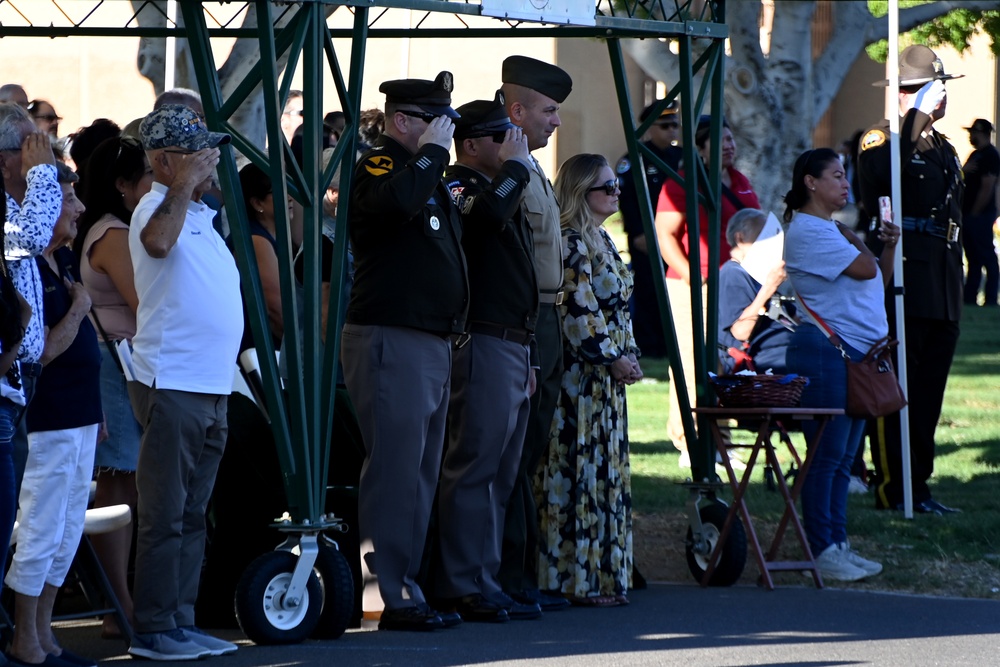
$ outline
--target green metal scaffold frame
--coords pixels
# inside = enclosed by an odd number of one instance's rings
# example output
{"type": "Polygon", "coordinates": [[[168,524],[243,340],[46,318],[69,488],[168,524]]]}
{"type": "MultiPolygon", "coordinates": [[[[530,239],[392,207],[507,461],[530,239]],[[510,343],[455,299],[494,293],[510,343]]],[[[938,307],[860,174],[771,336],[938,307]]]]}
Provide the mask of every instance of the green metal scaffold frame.
{"type": "MultiPolygon", "coordinates": [[[[251,327],[258,349],[266,405],[282,470],[288,505],[282,528],[294,541],[303,540],[294,585],[303,585],[316,556],[306,547],[322,529],[336,526],[340,520],[324,514],[334,408],[335,371],[340,337],[332,334],[323,346],[320,320],[322,199],[339,164],[341,192],[350,192],[367,42],[379,38],[589,37],[606,40],[630,161],[640,167],[631,170],[641,202],[649,199],[643,163],[651,162],[686,188],[688,220],[697,220],[699,202],[709,212],[708,322],[703,322],[701,285],[691,286],[697,406],[710,405],[707,371],[715,366],[719,256],[722,113],[713,113],[711,167],[706,170],[695,149],[694,129],[708,99],[712,110],[723,109],[725,40],[725,0],[621,0],[596,3],[594,26],[536,25],[522,20],[494,19],[496,26],[482,28],[482,7],[479,3],[442,0],[300,0],[296,2],[247,1],[261,17],[281,14],[282,28],[265,19],[254,29],[218,23],[206,8],[214,2],[180,1],[182,23],[157,27],[140,26],[135,16],[126,26],[97,26],[99,1],[94,8],[83,20],[63,25],[3,25],[0,36],[174,36],[188,41],[209,127],[232,135],[233,143],[223,148],[219,173],[226,202],[242,202],[235,149],[270,175],[277,201],[291,193],[304,211],[304,296],[301,311],[293,295],[292,244],[286,209],[276,206],[278,255],[285,332],[293,332],[304,322],[303,337],[285,336],[290,376],[282,389],[245,213],[240,205],[227,207],[251,327]],[[679,52],[680,78],[645,122],[635,127],[621,39],[673,39],[679,52]],[[682,179],[640,141],[669,100],[681,99],[684,165],[692,165],[682,179]],[[210,39],[218,37],[257,40],[260,58],[246,76],[224,98],[210,39]],[[280,116],[297,70],[302,66],[304,167],[299,168],[280,129],[280,116]],[[329,73],[347,122],[330,164],[324,170],[321,152],[323,87],[329,73]],[[259,89],[263,92],[268,146],[281,148],[266,153],[231,122],[235,113],[259,89]],[[396,9],[449,13],[458,18],[458,27],[381,28],[379,19],[396,9]],[[332,29],[327,25],[333,12],[351,12],[352,29],[332,29]],[[352,40],[345,71],[334,45],[334,39],[352,40]],[[288,57],[282,72],[276,63],[288,57]]],[[[694,492],[714,494],[714,449],[706,422],[695,430],[664,282],[655,284],[688,443],[698,442],[692,456],[694,492]]],[[[340,331],[340,285],[345,271],[349,197],[341,198],[338,214],[329,304],[329,331],[340,331]]],[[[689,224],[691,276],[699,275],[699,224],[689,224]]],[[[652,206],[640,206],[646,238],[656,240],[652,206]]],[[[653,275],[665,275],[659,252],[649,252],[653,275]]],[[[691,525],[701,529],[696,508],[691,525]]]]}

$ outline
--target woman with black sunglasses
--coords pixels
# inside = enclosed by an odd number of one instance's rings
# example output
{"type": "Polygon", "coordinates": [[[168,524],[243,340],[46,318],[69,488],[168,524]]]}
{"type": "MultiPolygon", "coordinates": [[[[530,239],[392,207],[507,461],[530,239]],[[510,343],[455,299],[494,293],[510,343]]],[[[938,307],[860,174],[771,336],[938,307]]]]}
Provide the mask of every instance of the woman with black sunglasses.
{"type": "Polygon", "coordinates": [[[631,489],[626,416],[625,387],[642,378],[628,307],[633,279],[602,223],[618,210],[619,182],[603,155],[583,154],[570,158],[561,168],[554,187],[561,211],[565,299],[559,306],[563,337],[564,373],[552,426],[548,450],[540,469],[541,502],[539,589],[563,595],[579,606],[616,606],[629,603],[626,596],[632,577],[631,489]]]}
{"type": "MultiPolygon", "coordinates": [[[[122,135],[101,141],[86,160],[86,178],[80,196],[86,207],[73,247],[78,258],[82,281],[92,300],[91,317],[98,331],[102,359],[100,386],[108,437],[98,445],[95,458],[97,488],[94,500],[95,508],[127,503],[135,513],[137,500],[135,476],[141,430],[133,414],[121,365],[111,347],[122,339],[131,340],[136,330],[136,312],[138,305],[128,244],[128,230],[133,210],[152,185],[152,171],[141,146],[133,137],[122,135]]],[[[127,571],[132,531],[131,525],[113,532],[92,537],[92,541],[113,588],[127,615],[131,618],[132,604],[127,582],[127,571]]],[[[121,635],[114,614],[104,617],[101,636],[112,638],[121,635]]]]}

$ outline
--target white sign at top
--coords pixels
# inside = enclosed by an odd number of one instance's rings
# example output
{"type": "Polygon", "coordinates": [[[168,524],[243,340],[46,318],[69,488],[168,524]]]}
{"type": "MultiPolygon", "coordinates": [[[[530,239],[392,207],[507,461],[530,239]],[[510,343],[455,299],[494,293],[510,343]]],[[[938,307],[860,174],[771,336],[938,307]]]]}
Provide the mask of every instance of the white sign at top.
{"type": "Polygon", "coordinates": [[[482,0],[481,4],[483,16],[531,21],[553,24],[562,24],[584,26],[595,26],[596,3],[592,0],[482,0]]]}

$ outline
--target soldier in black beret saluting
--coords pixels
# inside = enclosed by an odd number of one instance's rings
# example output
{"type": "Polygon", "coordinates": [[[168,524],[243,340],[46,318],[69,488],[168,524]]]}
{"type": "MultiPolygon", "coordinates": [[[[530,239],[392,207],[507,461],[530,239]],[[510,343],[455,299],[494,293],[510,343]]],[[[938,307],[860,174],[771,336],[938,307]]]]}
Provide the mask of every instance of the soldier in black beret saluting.
{"type": "MultiPolygon", "coordinates": [[[[506,511],[502,558],[499,581],[513,599],[526,604],[539,604],[544,612],[570,606],[566,599],[540,592],[538,588],[539,521],[533,494],[533,480],[547,446],[563,372],[561,323],[557,306],[562,301],[563,269],[559,206],[552,186],[538,162],[532,156],[530,181],[525,191],[523,204],[532,232],[540,302],[535,334],[538,353],[537,390],[532,398],[529,421],[516,482],[506,511]]],[[[502,67],[502,88],[507,112],[512,122],[521,128],[528,141],[529,152],[544,147],[560,124],[559,107],[572,90],[572,79],[565,71],[554,65],[523,56],[511,56],[504,60],[502,67]]]]}
{"type": "Polygon", "coordinates": [[[442,71],[434,81],[410,79],[384,82],[379,90],[386,94],[385,131],[357,164],[351,194],[349,228],[355,263],[355,278],[342,335],[342,360],[347,388],[358,415],[366,452],[359,488],[359,531],[366,612],[381,609],[380,630],[430,630],[461,621],[456,615],[443,618],[430,608],[417,581],[440,466],[449,396],[453,341],[465,331],[469,296],[459,214],[443,179],[457,114],[451,107],[452,74],[442,71]]]}
{"type": "MultiPolygon", "coordinates": [[[[910,438],[914,511],[921,513],[945,514],[958,511],[934,500],[927,482],[933,471],[935,430],[941,410],[946,383],[958,338],[963,292],[962,246],[961,241],[963,182],[961,164],[953,146],[932,125],[945,115],[947,100],[944,81],[962,76],[946,74],[940,59],[925,45],[912,45],[902,51],[899,64],[899,101],[902,118],[899,135],[901,194],[902,219],[904,304],[910,438]]],[[[876,507],[883,509],[903,509],[900,418],[899,412],[869,425],[875,474],[876,507]]],[[[867,212],[879,212],[878,197],[891,195],[891,161],[888,120],[883,120],[862,135],[858,162],[862,201],[867,212]]],[[[878,218],[872,218],[867,239],[877,257],[883,244],[877,237],[878,218]]],[[[894,334],[895,298],[887,289],[887,311],[890,329],[894,334]]]]}

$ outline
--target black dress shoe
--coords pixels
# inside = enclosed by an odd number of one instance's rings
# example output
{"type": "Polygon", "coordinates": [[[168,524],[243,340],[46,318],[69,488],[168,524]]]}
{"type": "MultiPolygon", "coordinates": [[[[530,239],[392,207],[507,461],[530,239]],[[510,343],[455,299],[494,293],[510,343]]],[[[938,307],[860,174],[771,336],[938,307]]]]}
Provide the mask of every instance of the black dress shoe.
{"type": "Polygon", "coordinates": [[[535,620],[542,617],[542,611],[540,606],[536,603],[522,603],[516,601],[506,594],[501,591],[491,596],[490,601],[496,604],[504,609],[511,620],[535,620]]]}
{"type": "Polygon", "coordinates": [[[932,508],[941,514],[959,513],[963,510],[946,506],[931,498],[924,501],[923,505],[932,508]]]}
{"type": "Polygon", "coordinates": [[[428,607],[423,608],[415,606],[396,609],[387,609],[382,612],[378,626],[379,630],[422,631],[429,631],[445,627],[441,617],[434,611],[428,607]]]}
{"type": "Polygon", "coordinates": [[[524,604],[537,603],[543,612],[557,611],[570,607],[570,602],[566,598],[559,596],[546,594],[537,589],[527,589],[523,590],[510,592],[507,594],[516,601],[524,604]]]}
{"type": "Polygon", "coordinates": [[[506,610],[500,606],[488,600],[482,595],[477,593],[458,598],[452,601],[454,611],[458,613],[465,622],[488,622],[501,623],[509,620],[506,610]]]}
{"type": "MultiPolygon", "coordinates": [[[[961,510],[947,507],[932,499],[928,499],[920,502],[914,503],[913,507],[913,511],[918,514],[926,514],[941,515],[960,512],[961,510]]],[[[900,503],[896,509],[900,511],[904,510],[904,504],[900,503]]]]}

